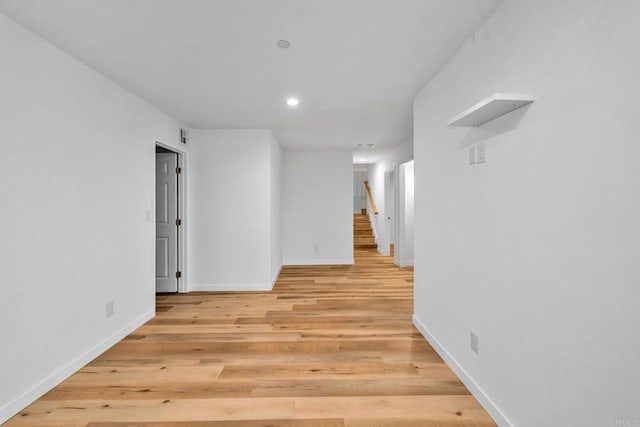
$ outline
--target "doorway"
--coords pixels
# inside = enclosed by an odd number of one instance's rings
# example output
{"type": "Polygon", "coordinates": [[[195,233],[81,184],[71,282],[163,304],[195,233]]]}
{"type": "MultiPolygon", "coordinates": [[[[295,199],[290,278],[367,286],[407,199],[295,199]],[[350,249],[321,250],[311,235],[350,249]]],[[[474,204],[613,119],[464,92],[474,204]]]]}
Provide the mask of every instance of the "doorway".
{"type": "Polygon", "coordinates": [[[155,149],[156,171],[155,194],[155,273],[156,293],[177,293],[180,289],[180,282],[182,277],[181,266],[181,237],[182,232],[181,203],[181,177],[182,171],[180,154],[157,144],[155,149]]]}
{"type": "Polygon", "coordinates": [[[367,181],[368,171],[368,166],[365,164],[355,164],[353,167],[353,214],[363,214],[366,212],[367,204],[367,194],[365,189],[364,182],[367,181]]]}

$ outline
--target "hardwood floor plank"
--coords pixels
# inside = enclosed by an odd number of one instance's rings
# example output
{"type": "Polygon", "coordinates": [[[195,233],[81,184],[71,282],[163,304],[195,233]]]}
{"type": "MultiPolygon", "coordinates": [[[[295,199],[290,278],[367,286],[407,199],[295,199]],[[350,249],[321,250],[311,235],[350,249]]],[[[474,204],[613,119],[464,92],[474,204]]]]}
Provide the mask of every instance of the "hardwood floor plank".
{"type": "Polygon", "coordinates": [[[295,399],[295,410],[296,416],[301,418],[308,417],[316,418],[321,417],[331,418],[335,416],[343,417],[347,420],[386,420],[395,421],[405,419],[420,419],[435,422],[461,422],[459,417],[464,416],[468,420],[487,426],[495,425],[490,417],[485,413],[472,396],[427,395],[429,396],[391,396],[369,397],[352,397],[348,399],[341,397],[320,397],[295,399]]]}
{"type": "Polygon", "coordinates": [[[95,400],[102,399],[111,400],[115,399],[134,400],[163,399],[187,399],[191,398],[206,399],[250,397],[255,389],[255,380],[221,380],[208,383],[198,382],[179,381],[167,384],[154,384],[150,382],[143,383],[139,382],[127,385],[107,386],[91,386],[57,387],[42,398],[50,400],[95,400]]]}
{"type": "MultiPolygon", "coordinates": [[[[323,363],[321,364],[266,365],[256,366],[226,366],[220,375],[221,379],[234,378],[271,379],[282,378],[311,379],[315,378],[332,379],[344,379],[349,376],[363,379],[388,378],[406,378],[419,376],[418,368],[412,364],[359,363],[355,364],[323,363]]],[[[449,370],[445,366],[444,371],[449,370]]]]}
{"type": "Polygon", "coordinates": [[[344,420],[340,419],[328,419],[324,419],[284,420],[242,420],[232,421],[228,420],[224,421],[206,421],[202,422],[198,421],[186,422],[143,422],[139,423],[127,422],[122,423],[104,422],[89,423],[86,427],[345,427],[344,420]]]}
{"type": "Polygon", "coordinates": [[[429,395],[465,395],[470,393],[457,379],[451,380],[437,380],[421,378],[361,379],[357,376],[348,381],[338,381],[334,378],[324,379],[270,379],[266,380],[260,379],[256,380],[252,395],[262,397],[311,396],[376,396],[399,395],[405,396],[418,395],[424,396],[429,395]]]}
{"type": "MultiPolygon", "coordinates": [[[[111,400],[107,399],[58,401],[56,405],[38,405],[24,411],[18,416],[9,421],[9,425],[20,425],[25,426],[42,425],[49,422],[58,423],[79,423],[116,421],[143,422],[170,421],[174,422],[191,421],[206,421],[282,419],[294,419],[294,400],[289,398],[271,398],[267,399],[249,398],[230,398],[210,399],[190,398],[186,399],[111,400]]],[[[307,417],[311,418],[329,418],[327,417],[307,417]]]]}

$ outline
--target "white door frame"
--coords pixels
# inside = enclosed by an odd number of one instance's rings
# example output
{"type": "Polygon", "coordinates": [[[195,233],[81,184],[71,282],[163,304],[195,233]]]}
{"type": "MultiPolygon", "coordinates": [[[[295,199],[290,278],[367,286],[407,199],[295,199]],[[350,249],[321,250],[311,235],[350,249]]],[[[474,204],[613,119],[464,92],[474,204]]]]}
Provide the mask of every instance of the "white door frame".
{"type": "MultiPolygon", "coordinates": [[[[178,213],[182,223],[178,233],[178,265],[181,272],[181,276],[178,280],[178,293],[188,293],[187,280],[187,255],[186,251],[187,245],[188,223],[187,196],[187,169],[188,151],[171,145],[165,144],[159,141],[155,141],[154,146],[154,158],[155,156],[155,147],[158,146],[171,151],[177,154],[177,164],[181,169],[181,173],[178,179],[178,188],[177,203],[178,213]]],[[[154,213],[155,211],[155,191],[153,192],[154,202],[154,213]]],[[[155,241],[155,226],[154,228],[154,243],[155,241]]]]}
{"type": "Polygon", "coordinates": [[[395,184],[394,201],[394,208],[396,216],[394,225],[395,229],[394,258],[394,264],[399,267],[401,263],[401,246],[402,242],[400,232],[401,234],[400,218],[404,213],[400,206],[400,183],[401,179],[400,174],[402,170],[399,165],[394,164],[395,179],[394,186],[395,184]]]}
{"type": "Polygon", "coordinates": [[[386,256],[390,256],[390,246],[392,242],[395,246],[395,239],[396,231],[395,222],[397,222],[396,197],[396,175],[395,168],[393,168],[384,172],[384,198],[383,225],[385,238],[383,244],[379,245],[382,255],[386,256]],[[394,235],[394,239],[391,238],[392,234],[394,235]]]}
{"type": "MultiPolygon", "coordinates": [[[[413,250],[409,251],[407,245],[413,245],[413,238],[408,242],[406,229],[407,217],[407,179],[406,170],[408,165],[413,165],[413,159],[396,167],[396,193],[395,202],[397,207],[396,212],[396,241],[394,259],[394,264],[399,267],[403,267],[413,265],[413,250]],[[407,253],[411,254],[411,258],[407,259],[407,253]]],[[[411,191],[412,197],[414,191],[412,187],[411,191]]],[[[413,218],[413,209],[410,216],[413,218]]],[[[413,184],[413,177],[411,181],[413,184]]]]}

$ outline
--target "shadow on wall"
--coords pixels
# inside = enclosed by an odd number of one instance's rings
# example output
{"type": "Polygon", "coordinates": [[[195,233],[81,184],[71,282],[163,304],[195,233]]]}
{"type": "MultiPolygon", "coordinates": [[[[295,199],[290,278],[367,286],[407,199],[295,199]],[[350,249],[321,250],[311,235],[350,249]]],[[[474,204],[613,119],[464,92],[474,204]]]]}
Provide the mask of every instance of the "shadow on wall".
{"type": "Polygon", "coordinates": [[[460,141],[458,145],[462,149],[487,140],[496,136],[510,132],[518,128],[525,115],[532,106],[532,103],[503,116],[497,118],[479,127],[473,127],[467,128],[463,138],[460,141]]]}

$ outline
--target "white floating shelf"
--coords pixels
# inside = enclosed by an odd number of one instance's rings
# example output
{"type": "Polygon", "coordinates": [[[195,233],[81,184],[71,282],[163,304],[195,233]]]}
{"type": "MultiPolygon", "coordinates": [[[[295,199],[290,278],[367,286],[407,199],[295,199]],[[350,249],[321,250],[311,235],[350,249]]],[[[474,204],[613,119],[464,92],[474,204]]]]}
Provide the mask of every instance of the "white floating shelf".
{"type": "Polygon", "coordinates": [[[535,98],[533,95],[525,94],[496,93],[469,108],[463,112],[457,115],[449,121],[448,126],[458,126],[475,127],[480,126],[503,115],[522,107],[533,102],[535,98]]]}

